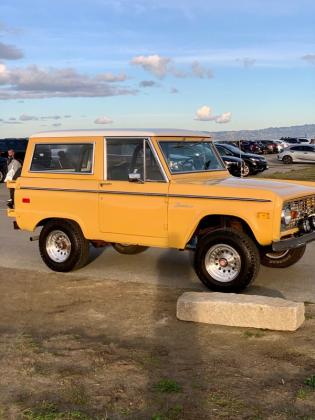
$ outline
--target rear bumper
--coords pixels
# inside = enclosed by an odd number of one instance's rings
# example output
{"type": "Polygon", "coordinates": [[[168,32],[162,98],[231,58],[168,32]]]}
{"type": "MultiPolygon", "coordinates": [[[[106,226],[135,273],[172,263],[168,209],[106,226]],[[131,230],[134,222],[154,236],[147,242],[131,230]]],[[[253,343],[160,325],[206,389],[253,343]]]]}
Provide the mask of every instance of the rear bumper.
{"type": "Polygon", "coordinates": [[[284,251],[284,250],[296,248],[304,245],[313,241],[315,241],[315,231],[313,231],[313,232],[305,234],[299,237],[294,237],[273,242],[272,245],[272,250],[275,251],[284,251]]]}

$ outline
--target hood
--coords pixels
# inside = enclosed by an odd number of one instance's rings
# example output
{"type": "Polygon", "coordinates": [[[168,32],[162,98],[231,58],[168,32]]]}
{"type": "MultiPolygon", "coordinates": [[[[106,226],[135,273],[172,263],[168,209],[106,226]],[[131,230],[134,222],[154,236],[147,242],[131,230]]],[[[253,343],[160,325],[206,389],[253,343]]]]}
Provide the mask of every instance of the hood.
{"type": "Polygon", "coordinates": [[[200,178],[187,178],[173,179],[172,184],[176,185],[181,189],[180,185],[186,184],[185,190],[187,188],[187,184],[191,184],[191,190],[197,194],[206,195],[226,196],[247,198],[270,199],[275,198],[276,195],[283,200],[290,200],[288,199],[303,197],[307,195],[315,195],[315,183],[306,183],[305,185],[296,183],[295,182],[266,179],[238,178],[229,176],[225,177],[212,179],[200,178]]]}

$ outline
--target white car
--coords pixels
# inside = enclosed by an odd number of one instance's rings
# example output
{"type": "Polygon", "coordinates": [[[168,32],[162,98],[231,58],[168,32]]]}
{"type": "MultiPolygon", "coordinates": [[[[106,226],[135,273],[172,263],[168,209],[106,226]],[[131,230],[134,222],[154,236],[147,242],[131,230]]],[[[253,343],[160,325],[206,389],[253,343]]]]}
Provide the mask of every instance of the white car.
{"type": "Polygon", "coordinates": [[[305,145],[301,144],[299,145],[295,145],[287,148],[277,155],[278,160],[281,160],[283,163],[288,164],[295,162],[306,163],[315,163],[315,145],[305,145]]]}

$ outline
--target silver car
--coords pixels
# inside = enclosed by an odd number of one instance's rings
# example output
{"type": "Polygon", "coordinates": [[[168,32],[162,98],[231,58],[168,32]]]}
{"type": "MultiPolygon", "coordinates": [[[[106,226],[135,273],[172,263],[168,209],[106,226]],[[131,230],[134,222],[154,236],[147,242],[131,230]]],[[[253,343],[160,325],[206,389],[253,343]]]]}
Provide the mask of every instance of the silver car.
{"type": "Polygon", "coordinates": [[[301,144],[299,145],[295,145],[287,148],[277,155],[278,160],[281,160],[283,163],[288,164],[295,162],[304,163],[315,163],[315,145],[305,145],[301,144]]]}

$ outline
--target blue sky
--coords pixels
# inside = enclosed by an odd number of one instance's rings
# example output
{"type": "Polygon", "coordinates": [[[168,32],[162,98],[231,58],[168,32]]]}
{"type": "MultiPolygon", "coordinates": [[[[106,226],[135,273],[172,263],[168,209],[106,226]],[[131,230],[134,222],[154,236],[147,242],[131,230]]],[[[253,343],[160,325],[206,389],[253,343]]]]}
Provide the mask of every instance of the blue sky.
{"type": "Polygon", "coordinates": [[[315,2],[310,0],[264,0],[244,0],[219,2],[200,0],[77,0],[33,1],[1,0],[0,8],[0,136],[27,136],[37,131],[68,128],[165,127],[187,128],[213,131],[247,129],[315,123],[314,113],[315,97],[315,2]]]}

